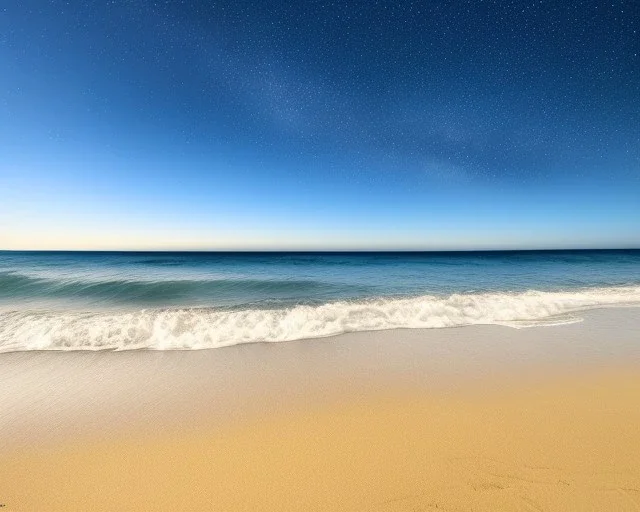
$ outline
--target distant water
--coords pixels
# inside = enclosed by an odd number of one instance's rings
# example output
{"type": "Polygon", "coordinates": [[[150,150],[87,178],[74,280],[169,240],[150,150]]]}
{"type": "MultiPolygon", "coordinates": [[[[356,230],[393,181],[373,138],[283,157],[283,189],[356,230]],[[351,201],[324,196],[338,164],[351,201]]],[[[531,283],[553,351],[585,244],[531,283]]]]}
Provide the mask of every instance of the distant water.
{"type": "Polygon", "coordinates": [[[0,351],[106,349],[198,349],[261,341],[273,342],[327,336],[346,332],[400,328],[436,328],[480,324],[496,324],[517,327],[528,327],[580,321],[579,311],[600,307],[640,305],[640,250],[612,251],[544,251],[429,253],[144,253],[66,252],[0,252],[0,351]]]}

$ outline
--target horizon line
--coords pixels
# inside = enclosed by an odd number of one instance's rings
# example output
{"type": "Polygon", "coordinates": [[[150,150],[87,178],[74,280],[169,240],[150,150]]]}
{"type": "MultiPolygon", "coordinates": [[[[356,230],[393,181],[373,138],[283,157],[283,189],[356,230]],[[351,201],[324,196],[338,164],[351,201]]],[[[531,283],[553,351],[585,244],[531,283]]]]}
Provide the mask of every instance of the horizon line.
{"type": "Polygon", "coordinates": [[[0,249],[0,253],[19,253],[23,252],[42,253],[244,253],[248,254],[283,253],[330,253],[334,254],[377,253],[455,253],[478,252],[549,252],[572,251],[635,251],[640,250],[640,246],[635,247],[597,247],[533,248],[457,249],[0,249]]]}

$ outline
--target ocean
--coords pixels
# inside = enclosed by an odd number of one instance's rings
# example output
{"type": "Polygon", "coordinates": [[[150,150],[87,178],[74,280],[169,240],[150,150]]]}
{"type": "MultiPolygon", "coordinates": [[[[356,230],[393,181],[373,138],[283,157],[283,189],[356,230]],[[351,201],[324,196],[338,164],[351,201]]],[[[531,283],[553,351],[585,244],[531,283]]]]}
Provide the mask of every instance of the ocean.
{"type": "Polygon", "coordinates": [[[580,312],[588,309],[640,305],[640,250],[580,250],[566,251],[292,253],[288,252],[253,253],[195,252],[0,252],[0,352],[38,350],[206,349],[251,342],[275,342],[330,336],[348,332],[406,328],[443,328],[483,324],[528,328],[581,321],[580,312]]]}

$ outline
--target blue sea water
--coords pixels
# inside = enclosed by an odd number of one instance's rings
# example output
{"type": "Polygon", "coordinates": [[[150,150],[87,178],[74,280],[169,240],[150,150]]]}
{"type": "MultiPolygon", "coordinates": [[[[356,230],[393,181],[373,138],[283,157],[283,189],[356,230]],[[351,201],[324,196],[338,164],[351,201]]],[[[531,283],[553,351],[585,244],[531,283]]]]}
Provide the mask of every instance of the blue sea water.
{"type": "Polygon", "coordinates": [[[580,311],[598,307],[640,305],[640,250],[608,251],[534,251],[406,253],[264,253],[0,252],[0,351],[26,350],[133,349],[143,348],[166,349],[212,348],[239,343],[288,340],[326,336],[352,331],[400,328],[436,328],[480,324],[495,324],[523,327],[578,321],[580,311]]]}

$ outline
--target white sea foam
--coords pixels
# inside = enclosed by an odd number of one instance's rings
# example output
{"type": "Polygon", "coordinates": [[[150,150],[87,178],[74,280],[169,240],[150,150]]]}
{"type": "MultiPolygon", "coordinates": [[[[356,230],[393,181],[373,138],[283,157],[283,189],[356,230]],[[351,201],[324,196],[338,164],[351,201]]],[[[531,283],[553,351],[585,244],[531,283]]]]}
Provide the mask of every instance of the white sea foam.
{"type": "Polygon", "coordinates": [[[640,305],[640,286],[593,288],[561,292],[528,291],[521,293],[478,293],[456,294],[445,297],[428,295],[408,298],[384,298],[362,301],[337,301],[315,306],[301,305],[280,309],[225,310],[205,308],[179,309],[151,309],[123,312],[4,311],[0,313],[0,351],[35,350],[166,349],[201,349],[255,342],[276,342],[329,336],[347,332],[407,328],[438,328],[484,324],[504,325],[518,328],[581,321],[573,313],[594,308],[621,305],[640,305]]]}

